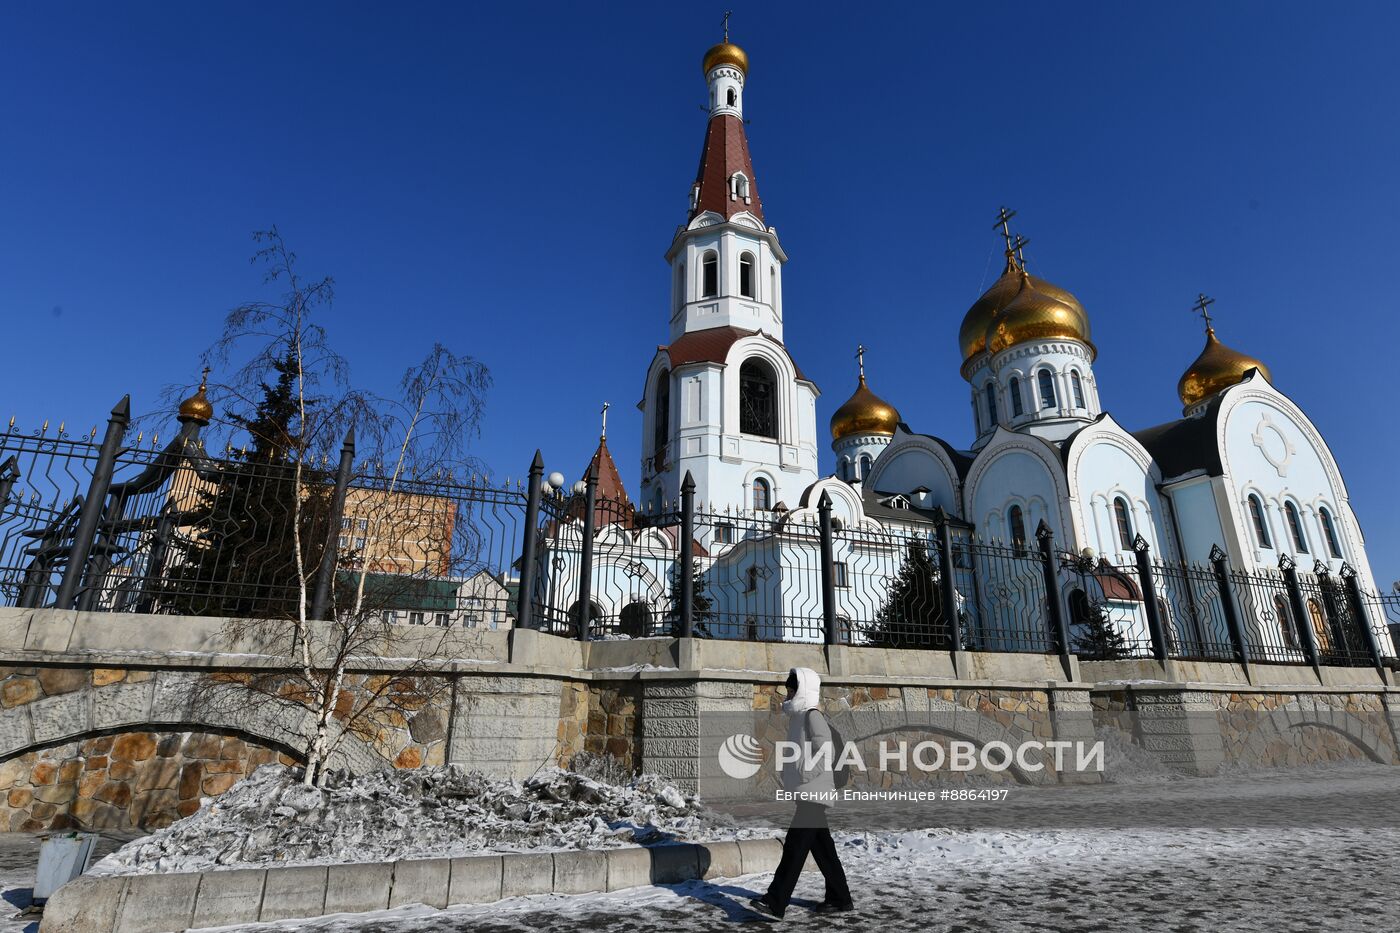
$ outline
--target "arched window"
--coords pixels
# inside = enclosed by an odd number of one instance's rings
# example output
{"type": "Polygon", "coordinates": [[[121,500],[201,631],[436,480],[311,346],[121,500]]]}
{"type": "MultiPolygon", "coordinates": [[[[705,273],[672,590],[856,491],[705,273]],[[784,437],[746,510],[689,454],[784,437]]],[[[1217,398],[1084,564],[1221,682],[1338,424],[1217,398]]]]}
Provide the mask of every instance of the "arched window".
{"type": "Polygon", "coordinates": [[[1314,633],[1315,643],[1320,651],[1331,651],[1331,639],[1326,619],[1319,601],[1314,598],[1309,598],[1306,605],[1314,633]]]}
{"type": "Polygon", "coordinates": [[[859,466],[860,468],[859,479],[864,482],[869,476],[873,462],[871,457],[867,454],[862,454],[859,459],[859,466]]]}
{"type": "Polygon", "coordinates": [[[1298,649],[1297,631],[1292,620],[1287,598],[1282,594],[1276,594],[1273,601],[1275,611],[1285,647],[1292,649],[1298,649]]]}
{"type": "Polygon", "coordinates": [[[1264,514],[1262,503],[1257,495],[1251,494],[1248,498],[1248,507],[1258,545],[1262,548],[1272,548],[1272,544],[1264,514]]]}
{"type": "Polygon", "coordinates": [[[838,468],[838,476],[842,481],[851,482],[856,478],[852,475],[852,464],[849,458],[844,457],[839,461],[838,468]]]}
{"type": "Polygon", "coordinates": [[[1009,381],[1008,386],[1008,390],[1010,397],[1013,417],[1018,417],[1024,415],[1024,407],[1020,381],[1018,377],[1013,376],[1009,381]]]}
{"type": "Polygon", "coordinates": [[[639,600],[630,603],[622,609],[619,619],[619,635],[635,638],[645,637],[651,634],[653,617],[649,606],[644,602],[639,600]]]}
{"type": "Polygon", "coordinates": [[[1123,551],[1132,551],[1134,537],[1130,509],[1125,498],[1120,496],[1114,499],[1113,507],[1120,545],[1123,551]]]}
{"type": "Polygon", "coordinates": [[[985,391],[988,419],[988,428],[994,428],[999,421],[998,414],[995,384],[990,382],[985,385],[985,391]]]}
{"type": "Polygon", "coordinates": [[[1285,509],[1286,518],[1296,551],[1300,553],[1308,553],[1308,546],[1298,511],[1295,505],[1291,502],[1285,502],[1285,509]]]}
{"type": "Polygon", "coordinates": [[[766,511],[771,510],[772,500],[770,483],[762,477],[754,479],[752,486],[752,508],[757,511],[766,511]]]}
{"type": "Polygon", "coordinates": [[[1070,621],[1072,625],[1088,625],[1090,621],[1091,608],[1085,590],[1076,587],[1069,595],[1068,603],[1070,611],[1070,621]]]}
{"type": "Polygon", "coordinates": [[[1324,537],[1331,557],[1338,558],[1342,557],[1334,522],[1330,512],[1326,507],[1319,508],[1319,518],[1324,533],[1324,537]]]}
{"type": "Polygon", "coordinates": [[[737,95],[735,89],[731,88],[727,92],[727,102],[728,106],[732,107],[736,105],[737,95]]]}
{"type": "Polygon", "coordinates": [[[655,397],[655,404],[653,418],[653,470],[660,471],[666,463],[667,446],[669,442],[670,380],[669,370],[663,369],[658,376],[655,397]]]}
{"type": "Polygon", "coordinates": [[[686,267],[684,263],[680,263],[677,267],[676,286],[676,311],[685,304],[686,298],[685,292],[687,283],[686,276],[686,267]]]}
{"type": "Polygon", "coordinates": [[[1087,407],[1085,401],[1081,376],[1077,371],[1072,370],[1070,374],[1071,378],[1071,383],[1074,405],[1076,408],[1083,409],[1087,407]]]}
{"type": "Polygon", "coordinates": [[[740,432],[777,439],[776,396],[776,378],[771,367],[761,359],[751,358],[743,363],[740,370],[740,432]]]}
{"type": "Polygon", "coordinates": [[[1008,511],[1008,532],[1014,547],[1021,551],[1025,548],[1027,539],[1023,509],[1018,505],[1013,505],[1008,511]]]}
{"type": "Polygon", "coordinates": [[[1041,398],[1040,403],[1040,408],[1053,408],[1057,405],[1053,376],[1049,369],[1041,369],[1038,374],[1039,389],[1041,398]]]}
{"type": "Polygon", "coordinates": [[[731,198],[741,198],[748,202],[750,191],[749,181],[745,175],[741,173],[736,173],[730,177],[730,190],[731,198]]]}
{"type": "Polygon", "coordinates": [[[739,262],[739,292],[742,297],[754,298],[754,278],[753,274],[754,258],[751,253],[745,252],[740,255],[739,262]]]}
{"type": "Polygon", "coordinates": [[[702,258],[702,278],[701,297],[715,297],[718,293],[718,254],[714,251],[707,251],[702,258]]]}

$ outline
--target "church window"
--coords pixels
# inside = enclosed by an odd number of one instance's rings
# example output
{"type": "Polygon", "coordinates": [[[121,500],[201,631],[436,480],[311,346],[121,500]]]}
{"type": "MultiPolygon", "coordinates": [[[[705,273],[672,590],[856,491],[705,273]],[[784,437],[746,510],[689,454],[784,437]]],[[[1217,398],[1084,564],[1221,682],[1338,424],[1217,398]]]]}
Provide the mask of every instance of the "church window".
{"type": "Polygon", "coordinates": [[[1041,369],[1038,375],[1040,398],[1040,408],[1053,408],[1057,405],[1053,376],[1049,369],[1041,369]]]}
{"type": "Polygon", "coordinates": [[[745,252],[739,257],[739,290],[741,297],[754,298],[754,278],[753,274],[754,260],[752,254],[745,252]]]}
{"type": "Polygon", "coordinates": [[[702,282],[701,297],[715,297],[718,293],[718,254],[713,251],[707,251],[702,258],[702,282]]]}
{"type": "Polygon", "coordinates": [[[727,104],[731,107],[735,106],[737,97],[736,91],[732,88],[727,90],[727,104]]]}
{"type": "Polygon", "coordinates": [[[734,541],[734,525],[726,523],[719,523],[715,525],[715,542],[722,544],[732,544],[734,541]]]}
{"type": "Polygon", "coordinates": [[[676,285],[676,310],[683,306],[686,300],[685,290],[686,286],[686,268],[684,263],[680,263],[677,268],[676,285]]]}
{"type": "Polygon", "coordinates": [[[853,481],[854,477],[852,476],[851,465],[851,461],[847,458],[843,457],[839,462],[838,467],[838,478],[844,481],[849,482],[853,481]]]}
{"type": "Polygon", "coordinates": [[[663,369],[658,376],[653,419],[653,469],[659,471],[665,466],[669,433],[670,393],[670,372],[663,369]]]}
{"type": "Polygon", "coordinates": [[[994,427],[999,422],[997,407],[996,391],[994,383],[986,383],[985,389],[988,417],[988,428],[994,427]]]}
{"type": "Polygon", "coordinates": [[[749,201],[750,191],[749,179],[742,173],[736,173],[730,177],[730,191],[731,199],[738,198],[744,199],[746,203],[749,201]]]}
{"type": "Polygon", "coordinates": [[[1257,495],[1251,494],[1248,498],[1248,507],[1258,545],[1262,548],[1271,548],[1272,544],[1264,514],[1262,503],[1257,495]]]}
{"type": "Polygon", "coordinates": [[[1133,547],[1133,531],[1129,506],[1125,498],[1121,497],[1115,498],[1113,506],[1120,547],[1125,551],[1131,551],[1133,547]]]}
{"type": "Polygon", "coordinates": [[[1081,376],[1077,371],[1072,370],[1070,374],[1073,399],[1075,407],[1081,409],[1086,408],[1085,399],[1081,376]]]}
{"type": "Polygon", "coordinates": [[[1274,598],[1274,608],[1285,647],[1296,650],[1299,646],[1296,629],[1293,624],[1287,598],[1282,594],[1277,594],[1274,598]]]}
{"type": "Polygon", "coordinates": [[[776,379],[770,366],[762,360],[752,359],[745,361],[740,370],[740,432],[777,439],[776,396],[776,379]]]}
{"type": "Polygon", "coordinates": [[[1330,555],[1336,559],[1342,556],[1332,516],[1328,509],[1324,507],[1319,510],[1319,519],[1324,532],[1324,536],[1330,555]]]}
{"type": "Polygon", "coordinates": [[[1018,505],[1013,505],[1008,512],[1008,530],[1013,546],[1019,551],[1024,550],[1027,541],[1025,521],[1022,508],[1018,505]]]}
{"type": "Polygon", "coordinates": [[[756,591],[758,587],[759,573],[759,568],[755,566],[750,566],[746,571],[746,581],[745,592],[751,593],[756,591]]]}
{"type": "Polygon", "coordinates": [[[839,588],[849,588],[848,565],[843,561],[837,561],[833,563],[833,574],[835,586],[839,588]]]}
{"type": "Polygon", "coordinates": [[[1331,651],[1331,639],[1329,635],[1328,626],[1322,608],[1317,599],[1309,598],[1307,602],[1307,609],[1314,632],[1316,646],[1322,651],[1331,651]]]}
{"type": "Polygon", "coordinates": [[[1304,531],[1297,508],[1292,502],[1286,502],[1285,507],[1285,514],[1294,545],[1298,553],[1308,553],[1308,548],[1304,531]]]}
{"type": "Polygon", "coordinates": [[[772,500],[771,487],[768,481],[762,478],[756,478],[752,485],[752,497],[753,509],[757,511],[767,511],[771,509],[772,500]]]}
{"type": "Polygon", "coordinates": [[[867,454],[862,454],[859,459],[859,479],[865,481],[869,476],[872,466],[872,458],[867,454]]]}
{"type": "Polygon", "coordinates": [[[1020,378],[1012,376],[1008,384],[1008,390],[1010,395],[1013,417],[1018,417],[1024,415],[1024,405],[1022,396],[1020,378]]]}

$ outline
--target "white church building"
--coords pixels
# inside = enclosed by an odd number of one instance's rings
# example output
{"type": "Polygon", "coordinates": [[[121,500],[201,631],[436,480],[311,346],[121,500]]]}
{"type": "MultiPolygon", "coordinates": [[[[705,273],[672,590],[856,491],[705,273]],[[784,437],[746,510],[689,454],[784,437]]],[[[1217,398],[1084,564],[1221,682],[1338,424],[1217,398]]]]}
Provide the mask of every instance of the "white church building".
{"type": "MultiPolygon", "coordinates": [[[[635,510],[644,517],[674,509],[687,473],[705,510],[802,526],[815,522],[816,502],[826,493],[843,528],[914,531],[930,528],[936,509],[964,524],[979,538],[1030,548],[1041,522],[1053,533],[1057,549],[1131,566],[1139,534],[1157,560],[1205,563],[1218,546],[1233,568],[1273,570],[1287,554],[1301,570],[1354,568],[1363,589],[1374,591],[1372,571],[1339,467],[1321,434],[1300,407],[1274,385],[1267,365],[1220,342],[1206,313],[1205,346],[1180,379],[1181,418],[1139,429],[1116,422],[1098,389],[1089,313],[1070,291],[1028,273],[1004,209],[1005,271],[962,316],[956,346],[972,406],[968,435],[953,440],[916,432],[868,386],[862,358],[855,392],[830,418],[831,469],[822,470],[816,413],[817,389],[784,345],[783,267],[788,258],[767,218],[744,129],[743,102],[749,58],[728,40],[707,51],[702,64],[709,91],[709,119],[687,214],[665,254],[670,265],[669,342],[657,348],[643,382],[641,476],[635,510]]],[[[667,612],[666,553],[675,544],[653,527],[657,563],[625,581],[593,588],[655,615],[667,612]]],[[[708,573],[742,577],[741,544],[712,521],[697,530],[697,550],[708,573]]],[[[812,605],[815,577],[804,577],[783,599],[799,613],[812,605]]],[[[841,597],[871,606],[881,601],[887,581],[867,583],[879,592],[847,588],[841,597]]],[[[627,499],[619,476],[606,494],[627,499]]],[[[604,442],[597,455],[616,473],[604,442]]],[[[594,610],[611,616],[625,607],[611,604],[594,610]]],[[[948,309],[950,343],[956,310],[948,309]]],[[[812,631],[786,633],[804,641],[812,631]]]]}

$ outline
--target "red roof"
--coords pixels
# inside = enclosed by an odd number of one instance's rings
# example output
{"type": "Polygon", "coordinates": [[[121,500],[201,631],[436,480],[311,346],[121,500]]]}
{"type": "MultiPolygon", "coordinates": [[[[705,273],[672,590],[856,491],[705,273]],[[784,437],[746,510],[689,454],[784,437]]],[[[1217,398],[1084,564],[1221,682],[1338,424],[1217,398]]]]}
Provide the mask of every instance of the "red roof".
{"type": "MultiPolygon", "coordinates": [[[[595,528],[601,528],[609,524],[620,523],[629,528],[633,527],[635,508],[630,502],[618,469],[607,447],[605,438],[601,440],[584,474],[585,479],[596,463],[598,482],[595,494],[594,517],[595,528]]],[[[583,500],[579,499],[569,513],[572,518],[581,519],[584,513],[583,500]]]]}
{"type": "Polygon", "coordinates": [[[746,211],[763,221],[762,209],[742,121],[737,116],[723,114],[712,117],[708,125],[696,180],[700,187],[696,205],[689,215],[689,220],[706,211],[712,211],[728,219],[734,215],[746,211]],[[749,181],[749,204],[741,197],[730,198],[729,179],[737,172],[742,172],[749,181]]]}
{"type": "MultiPolygon", "coordinates": [[[[724,363],[733,343],[745,337],[755,336],[761,333],[733,326],[722,326],[685,333],[670,345],[662,345],[657,348],[668,353],[672,368],[686,364],[701,362],[724,363]]],[[[789,353],[788,357],[793,363],[798,379],[808,381],[789,353]]],[[[787,349],[781,342],[767,334],[761,335],[778,345],[787,354],[787,349]]]]}

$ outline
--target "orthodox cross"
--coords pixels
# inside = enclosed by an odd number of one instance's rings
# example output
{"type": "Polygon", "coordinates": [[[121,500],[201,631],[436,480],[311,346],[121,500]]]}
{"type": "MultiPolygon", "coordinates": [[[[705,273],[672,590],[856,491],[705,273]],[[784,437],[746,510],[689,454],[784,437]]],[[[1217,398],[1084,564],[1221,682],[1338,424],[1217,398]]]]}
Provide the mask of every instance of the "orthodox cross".
{"type": "Polygon", "coordinates": [[[865,349],[862,345],[858,345],[857,352],[859,375],[860,380],[864,381],[864,369],[863,358],[865,349]]]}
{"type": "Polygon", "coordinates": [[[600,440],[606,441],[607,413],[611,403],[605,401],[603,404],[601,411],[601,418],[602,422],[601,429],[600,440]]]}
{"type": "Polygon", "coordinates": [[[1029,244],[1029,240],[1020,234],[1016,234],[1013,241],[1010,245],[1010,250],[1015,251],[1019,267],[1025,269],[1024,251],[1025,246],[1029,244]]]}
{"type": "Polygon", "coordinates": [[[729,38],[729,29],[728,27],[729,19],[732,14],[732,10],[730,11],[726,11],[723,18],[723,24],[724,42],[728,44],[729,38]]]}
{"type": "Polygon", "coordinates": [[[197,390],[203,392],[207,387],[207,377],[211,371],[210,367],[206,365],[202,371],[202,375],[201,382],[197,390]]]}
{"type": "Polygon", "coordinates": [[[1213,298],[1209,298],[1203,294],[1199,294],[1196,302],[1192,310],[1202,315],[1208,331],[1213,331],[1212,319],[1208,309],[1215,301],[1213,298]]]}
{"type": "Polygon", "coordinates": [[[1012,235],[1009,228],[1009,221],[1017,213],[1013,210],[1009,210],[1004,206],[1000,207],[997,219],[994,225],[994,230],[1000,228],[1001,234],[1005,242],[1009,254],[1014,248],[1012,244],[1012,235]]]}

